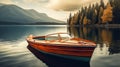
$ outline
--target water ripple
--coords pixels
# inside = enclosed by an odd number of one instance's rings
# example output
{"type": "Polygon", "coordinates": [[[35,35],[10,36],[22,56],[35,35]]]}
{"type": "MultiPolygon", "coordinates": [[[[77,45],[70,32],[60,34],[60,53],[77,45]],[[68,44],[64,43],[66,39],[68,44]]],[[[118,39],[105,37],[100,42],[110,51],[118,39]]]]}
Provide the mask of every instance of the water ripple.
{"type": "Polygon", "coordinates": [[[0,65],[3,67],[24,67],[22,66],[27,67],[47,67],[47,65],[41,61],[39,60],[26,48],[27,46],[26,42],[22,42],[18,43],[18,45],[11,44],[13,45],[11,45],[10,41],[8,44],[8,42],[2,43],[4,42],[0,43],[0,65]],[[7,45],[5,44],[7,43],[7,45]]]}

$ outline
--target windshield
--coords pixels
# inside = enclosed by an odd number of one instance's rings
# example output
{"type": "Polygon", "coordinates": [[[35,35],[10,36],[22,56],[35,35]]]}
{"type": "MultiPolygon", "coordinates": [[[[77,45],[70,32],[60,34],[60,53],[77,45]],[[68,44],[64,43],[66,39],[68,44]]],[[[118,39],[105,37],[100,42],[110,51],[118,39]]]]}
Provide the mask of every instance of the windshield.
{"type": "Polygon", "coordinates": [[[58,40],[58,35],[50,35],[46,37],[45,36],[45,40],[58,40]]]}
{"type": "Polygon", "coordinates": [[[47,35],[45,38],[45,40],[66,40],[70,39],[70,36],[67,34],[50,34],[52,35],[47,35]]]}
{"type": "Polygon", "coordinates": [[[62,40],[69,39],[70,39],[70,36],[67,34],[60,34],[60,35],[62,39],[62,40]]]}

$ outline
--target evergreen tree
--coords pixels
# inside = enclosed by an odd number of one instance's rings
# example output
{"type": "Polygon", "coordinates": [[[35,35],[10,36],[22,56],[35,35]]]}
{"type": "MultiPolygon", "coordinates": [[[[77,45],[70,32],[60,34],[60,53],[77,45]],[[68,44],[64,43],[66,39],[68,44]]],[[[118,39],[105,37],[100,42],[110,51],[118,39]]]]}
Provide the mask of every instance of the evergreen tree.
{"type": "Polygon", "coordinates": [[[97,17],[97,13],[96,9],[93,9],[93,13],[91,22],[93,22],[90,24],[95,24],[97,18],[95,17],[97,17]]]}
{"type": "Polygon", "coordinates": [[[83,25],[84,14],[82,12],[80,19],[80,23],[79,24],[83,25]]]}
{"type": "Polygon", "coordinates": [[[67,19],[68,25],[70,25],[72,16],[71,17],[71,13],[70,13],[68,21],[67,19]]]}
{"type": "Polygon", "coordinates": [[[77,25],[78,23],[78,19],[79,13],[77,12],[74,16],[74,24],[77,25]]]}
{"type": "Polygon", "coordinates": [[[69,20],[67,20],[68,24],[71,25],[81,25],[92,24],[96,24],[109,23],[107,22],[111,23],[111,22],[115,24],[119,24],[120,22],[119,23],[120,17],[120,4],[119,0],[108,0],[110,1],[106,4],[108,5],[105,5],[103,0],[100,0],[100,4],[96,3],[96,4],[89,5],[88,7],[82,7],[81,10],[76,13],[75,13],[72,17],[70,12],[69,20]]]}
{"type": "MultiPolygon", "coordinates": [[[[90,4],[88,8],[86,15],[87,13],[87,18],[91,21],[92,20],[93,10],[90,4]]],[[[90,23],[91,23],[91,22],[90,21],[90,23]]]]}
{"type": "Polygon", "coordinates": [[[103,14],[103,9],[104,11],[103,7],[100,7],[100,9],[98,17],[98,24],[101,24],[102,23],[102,19],[101,18],[103,14]]]}
{"type": "Polygon", "coordinates": [[[98,12],[99,11],[99,7],[100,7],[98,3],[95,4],[95,8],[98,12]]]}
{"type": "Polygon", "coordinates": [[[102,0],[100,2],[100,7],[102,7],[104,9],[105,8],[104,1],[102,0]]]}
{"type": "Polygon", "coordinates": [[[77,21],[76,25],[79,25],[80,23],[80,14],[81,16],[80,9],[78,13],[77,21]]]}
{"type": "Polygon", "coordinates": [[[99,13],[100,7],[99,9],[100,5],[99,7],[98,3],[96,3],[95,8],[96,15],[96,19],[95,24],[97,24],[99,20],[99,13]]]}
{"type": "Polygon", "coordinates": [[[113,8],[114,5],[114,0],[109,0],[110,3],[113,8]]]}
{"type": "Polygon", "coordinates": [[[113,9],[113,17],[114,15],[113,19],[113,23],[120,24],[120,0],[114,0],[113,9]]]}

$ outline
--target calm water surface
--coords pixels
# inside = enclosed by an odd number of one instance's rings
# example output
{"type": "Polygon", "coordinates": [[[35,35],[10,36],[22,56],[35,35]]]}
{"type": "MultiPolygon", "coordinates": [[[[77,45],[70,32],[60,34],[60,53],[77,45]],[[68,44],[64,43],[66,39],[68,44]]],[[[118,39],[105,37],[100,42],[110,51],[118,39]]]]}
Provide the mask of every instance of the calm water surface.
{"type": "Polygon", "coordinates": [[[120,33],[120,29],[118,28],[89,28],[83,27],[85,28],[77,27],[72,27],[68,28],[65,26],[0,26],[0,67],[82,67],[80,66],[85,67],[120,67],[120,33]],[[94,52],[90,62],[84,62],[79,60],[75,60],[63,58],[46,54],[42,53],[38,51],[37,51],[29,46],[25,40],[26,37],[31,34],[36,35],[45,35],[51,33],[55,33],[58,32],[69,32],[69,34],[73,37],[79,37],[90,40],[95,41],[97,44],[97,46],[94,52]]]}

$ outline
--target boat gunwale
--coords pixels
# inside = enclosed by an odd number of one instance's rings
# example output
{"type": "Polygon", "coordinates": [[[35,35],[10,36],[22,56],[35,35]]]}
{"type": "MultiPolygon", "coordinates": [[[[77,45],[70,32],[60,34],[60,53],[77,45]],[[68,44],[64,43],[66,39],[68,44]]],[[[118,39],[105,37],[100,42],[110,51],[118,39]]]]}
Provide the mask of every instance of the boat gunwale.
{"type": "Polygon", "coordinates": [[[38,42],[33,39],[32,41],[27,39],[28,42],[30,43],[42,45],[49,46],[53,46],[66,47],[78,47],[85,48],[83,47],[88,48],[88,47],[91,48],[95,48],[96,46],[97,45],[93,46],[89,46],[79,45],[74,45],[62,44],[57,44],[45,43],[38,42]]]}
{"type": "Polygon", "coordinates": [[[97,46],[95,42],[88,40],[83,39],[81,38],[77,38],[79,39],[86,42],[90,42],[91,43],[96,45],[73,45],[75,44],[79,44],[77,43],[73,43],[69,45],[69,42],[65,44],[66,43],[61,44],[63,43],[50,43],[44,42],[46,43],[38,42],[39,41],[48,41],[46,40],[40,40],[36,41],[38,37],[39,38],[45,38],[50,35],[59,34],[57,35],[62,34],[68,34],[66,33],[54,33],[50,34],[42,36],[32,36],[31,35],[30,40],[28,36],[26,40],[33,43],[45,45],[54,46],[68,47],[90,47],[88,48],[92,47],[90,48],[94,47],[93,48],[97,46]]]}

